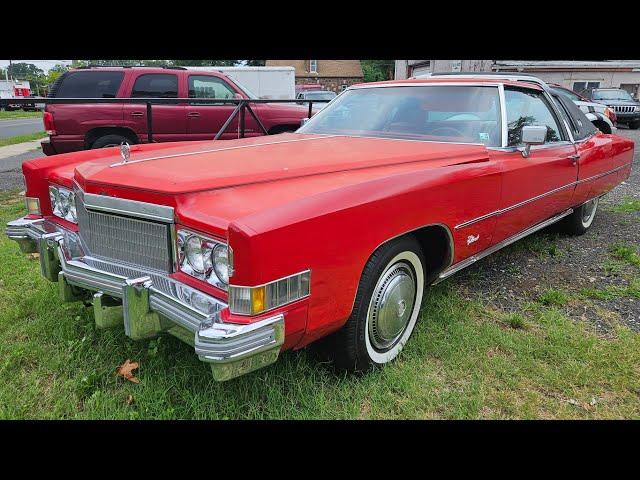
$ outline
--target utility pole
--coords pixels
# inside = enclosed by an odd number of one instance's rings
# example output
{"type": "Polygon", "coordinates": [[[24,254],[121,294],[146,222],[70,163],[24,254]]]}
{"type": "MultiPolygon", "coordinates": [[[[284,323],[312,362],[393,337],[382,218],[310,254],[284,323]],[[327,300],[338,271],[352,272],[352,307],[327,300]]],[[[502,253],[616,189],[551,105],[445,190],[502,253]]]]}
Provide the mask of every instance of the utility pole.
{"type": "Polygon", "coordinates": [[[9,80],[9,76],[8,75],[10,70],[12,66],[12,62],[13,61],[9,60],[9,66],[6,71],[5,73],[5,77],[7,81],[9,80]]]}

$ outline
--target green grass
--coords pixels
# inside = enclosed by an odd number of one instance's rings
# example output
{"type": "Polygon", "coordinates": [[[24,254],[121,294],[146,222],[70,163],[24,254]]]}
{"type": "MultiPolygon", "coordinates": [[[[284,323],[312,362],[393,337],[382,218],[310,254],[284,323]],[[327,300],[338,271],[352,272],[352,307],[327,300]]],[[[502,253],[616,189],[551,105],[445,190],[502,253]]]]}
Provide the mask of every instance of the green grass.
{"type": "Polygon", "coordinates": [[[543,305],[550,306],[559,306],[566,305],[569,300],[569,296],[567,293],[557,289],[549,288],[540,295],[539,300],[543,305]]]}
{"type": "Polygon", "coordinates": [[[0,110],[0,119],[29,118],[36,118],[44,116],[41,111],[33,112],[31,111],[27,112],[20,110],[12,111],[8,111],[0,110]]]}
{"type": "MultiPolygon", "coordinates": [[[[78,303],[59,303],[55,285],[40,277],[37,259],[21,254],[16,244],[0,234],[0,378],[0,418],[121,419],[246,418],[348,419],[372,418],[640,418],[640,336],[618,325],[612,338],[597,338],[584,324],[564,316],[558,309],[535,302],[522,311],[510,314],[493,310],[479,300],[466,300],[451,281],[429,289],[420,322],[401,356],[387,368],[362,376],[339,375],[316,363],[307,352],[285,352],[275,365],[226,383],[215,383],[206,365],[197,360],[192,348],[172,337],[140,342],[130,341],[121,329],[99,331],[94,328],[91,310],[78,303]],[[139,385],[115,377],[116,367],[128,359],[139,362],[139,385]]],[[[0,194],[0,221],[5,222],[25,213],[22,200],[14,194],[0,194]]]]}
{"type": "Polygon", "coordinates": [[[37,132],[29,134],[21,135],[0,139],[0,147],[32,141],[41,139],[45,137],[46,133],[44,131],[40,132],[37,132]]]}
{"type": "Polygon", "coordinates": [[[635,266],[640,267],[640,256],[637,251],[634,247],[623,244],[615,244],[610,249],[610,254],[616,259],[624,261],[631,265],[635,266]]]}
{"type": "Polygon", "coordinates": [[[622,202],[610,208],[609,210],[618,213],[631,213],[640,212],[640,200],[632,197],[625,197],[622,202]]]}

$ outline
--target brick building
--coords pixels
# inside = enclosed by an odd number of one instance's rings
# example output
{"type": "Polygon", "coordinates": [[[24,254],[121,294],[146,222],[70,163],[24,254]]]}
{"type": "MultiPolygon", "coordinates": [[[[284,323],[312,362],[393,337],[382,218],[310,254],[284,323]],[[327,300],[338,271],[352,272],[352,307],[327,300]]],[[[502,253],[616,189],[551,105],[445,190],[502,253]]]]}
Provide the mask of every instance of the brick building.
{"type": "Polygon", "coordinates": [[[318,84],[326,89],[338,93],[353,84],[363,82],[364,79],[362,69],[359,60],[266,60],[266,66],[291,66],[295,68],[295,79],[296,85],[314,84],[318,84]]]}

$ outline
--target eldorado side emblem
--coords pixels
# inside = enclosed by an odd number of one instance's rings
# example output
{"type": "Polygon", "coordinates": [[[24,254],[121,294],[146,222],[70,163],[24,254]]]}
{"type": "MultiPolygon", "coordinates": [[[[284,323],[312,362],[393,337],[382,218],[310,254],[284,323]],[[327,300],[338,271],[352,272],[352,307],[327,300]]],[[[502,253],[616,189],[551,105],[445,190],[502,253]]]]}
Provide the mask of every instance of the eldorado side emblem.
{"type": "Polygon", "coordinates": [[[469,235],[467,238],[467,245],[469,245],[475,242],[479,239],[480,235],[479,234],[477,235],[469,235]]]}
{"type": "Polygon", "coordinates": [[[128,162],[128,161],[130,157],[130,146],[126,141],[121,143],[120,148],[120,153],[122,157],[124,163],[128,162]]]}

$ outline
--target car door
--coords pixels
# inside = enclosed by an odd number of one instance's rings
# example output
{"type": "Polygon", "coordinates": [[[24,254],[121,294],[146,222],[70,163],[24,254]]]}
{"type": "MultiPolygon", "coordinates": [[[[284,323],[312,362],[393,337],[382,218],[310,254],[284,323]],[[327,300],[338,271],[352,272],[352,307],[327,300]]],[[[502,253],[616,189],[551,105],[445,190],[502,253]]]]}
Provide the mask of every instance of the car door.
{"type": "Polygon", "coordinates": [[[551,100],[543,91],[536,89],[505,86],[505,104],[507,127],[507,148],[496,151],[494,156],[501,161],[503,169],[503,185],[494,239],[496,243],[512,236],[570,207],[577,177],[576,148],[568,135],[564,123],[552,105],[551,100]],[[547,127],[547,136],[544,144],[532,146],[528,156],[524,157],[518,148],[521,144],[522,127],[528,125],[542,125],[547,127]]]}
{"type": "MultiPolygon", "coordinates": [[[[182,105],[170,105],[152,104],[152,120],[153,138],[155,142],[181,141],[186,139],[186,121],[184,113],[186,107],[182,105]]],[[[141,73],[134,79],[130,96],[134,98],[178,98],[179,87],[179,78],[177,73],[141,73]]],[[[124,118],[127,123],[144,142],[147,137],[146,104],[127,104],[124,108],[124,118]]]]}
{"type": "MultiPolygon", "coordinates": [[[[199,104],[195,102],[190,102],[186,109],[187,131],[190,140],[209,140],[213,139],[233,112],[237,105],[233,104],[199,104]]],[[[243,98],[242,94],[238,92],[224,79],[217,76],[197,73],[199,74],[189,74],[187,80],[189,98],[209,98],[226,99],[243,98]]],[[[239,138],[239,128],[240,112],[235,119],[228,126],[220,139],[228,139],[239,138]]],[[[249,114],[245,111],[245,136],[251,136],[256,133],[256,124],[249,114]]]]}

